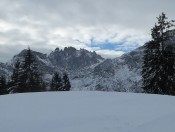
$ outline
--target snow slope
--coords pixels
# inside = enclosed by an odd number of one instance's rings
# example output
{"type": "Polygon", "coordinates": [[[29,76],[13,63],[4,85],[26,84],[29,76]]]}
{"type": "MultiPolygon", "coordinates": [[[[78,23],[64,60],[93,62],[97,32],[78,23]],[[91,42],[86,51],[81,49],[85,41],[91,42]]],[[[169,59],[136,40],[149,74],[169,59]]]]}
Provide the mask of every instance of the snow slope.
{"type": "Polygon", "coordinates": [[[3,132],[175,132],[175,97],[170,96],[152,95],[138,94],[128,93],[106,92],[81,92],[73,91],[71,92],[59,92],[37,93],[28,93],[22,94],[6,95],[0,96],[0,131],[3,132]]]}

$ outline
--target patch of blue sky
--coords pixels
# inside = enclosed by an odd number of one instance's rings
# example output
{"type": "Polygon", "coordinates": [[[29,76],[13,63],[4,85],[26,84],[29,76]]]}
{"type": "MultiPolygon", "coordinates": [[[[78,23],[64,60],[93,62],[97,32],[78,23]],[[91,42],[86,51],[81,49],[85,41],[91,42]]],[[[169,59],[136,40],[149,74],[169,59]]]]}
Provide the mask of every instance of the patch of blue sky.
{"type": "Polygon", "coordinates": [[[140,46],[138,44],[128,45],[127,46],[124,42],[122,43],[111,43],[107,41],[103,42],[99,42],[101,43],[97,42],[91,41],[91,44],[88,46],[93,47],[99,47],[99,49],[112,50],[121,51],[125,52],[129,52],[137,48],[138,47],[140,46]]]}
{"type": "MultiPolygon", "coordinates": [[[[109,50],[122,51],[126,53],[131,51],[141,46],[139,42],[138,40],[138,42],[136,41],[130,42],[132,41],[128,41],[128,38],[130,38],[130,36],[127,36],[125,37],[121,40],[118,42],[111,42],[111,41],[107,39],[108,40],[100,41],[100,42],[95,39],[96,38],[91,38],[88,43],[86,43],[88,47],[90,47],[96,49],[109,50]]],[[[83,43],[83,44],[85,43],[77,39],[74,41],[80,42],[78,43],[83,43]]]]}

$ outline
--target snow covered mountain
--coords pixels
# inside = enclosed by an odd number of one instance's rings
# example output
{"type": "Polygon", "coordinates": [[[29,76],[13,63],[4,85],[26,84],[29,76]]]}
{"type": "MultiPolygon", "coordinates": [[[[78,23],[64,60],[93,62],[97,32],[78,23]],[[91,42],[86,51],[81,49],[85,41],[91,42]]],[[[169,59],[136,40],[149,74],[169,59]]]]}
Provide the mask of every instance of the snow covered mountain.
{"type": "MultiPolygon", "coordinates": [[[[68,72],[70,77],[72,86],[72,90],[90,90],[111,91],[135,92],[142,92],[141,85],[141,78],[140,74],[143,50],[143,46],[127,54],[125,54],[120,57],[113,59],[106,59],[106,60],[99,55],[95,52],[91,52],[84,49],[77,50],[72,47],[66,47],[63,51],[57,48],[52,52],[48,55],[38,52],[32,51],[38,63],[43,75],[45,80],[49,83],[49,81],[54,71],[58,71],[62,73],[64,72],[68,72]]],[[[26,50],[22,50],[18,55],[15,55],[11,61],[5,64],[0,62],[0,74],[5,74],[8,78],[12,72],[13,66],[17,59],[22,59],[26,52],[26,50]]]]}
{"type": "Polygon", "coordinates": [[[80,90],[78,89],[87,90],[93,90],[112,91],[131,92],[142,92],[141,85],[141,83],[142,79],[140,74],[142,62],[143,51],[143,47],[141,47],[127,54],[125,54],[120,57],[113,59],[107,59],[99,64],[89,67],[80,72],[78,72],[76,77],[72,79],[72,82],[73,88],[77,88],[74,90],[80,90]]]}

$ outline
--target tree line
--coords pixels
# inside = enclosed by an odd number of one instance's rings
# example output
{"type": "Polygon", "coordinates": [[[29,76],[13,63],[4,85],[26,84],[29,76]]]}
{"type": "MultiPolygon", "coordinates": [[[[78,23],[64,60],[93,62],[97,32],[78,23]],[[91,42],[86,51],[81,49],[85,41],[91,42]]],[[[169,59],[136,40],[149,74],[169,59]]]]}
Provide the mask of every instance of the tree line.
{"type": "MultiPolygon", "coordinates": [[[[5,76],[0,76],[0,95],[12,93],[17,93],[34,92],[38,92],[49,91],[47,90],[46,89],[46,83],[43,81],[41,71],[40,73],[39,67],[36,60],[34,55],[33,54],[29,47],[24,58],[22,61],[17,60],[14,66],[13,73],[12,73],[10,81],[6,82],[5,76]]],[[[55,72],[50,83],[50,91],[69,91],[71,87],[71,86],[68,75],[65,73],[64,73],[62,78],[58,72],[55,72]]]]}

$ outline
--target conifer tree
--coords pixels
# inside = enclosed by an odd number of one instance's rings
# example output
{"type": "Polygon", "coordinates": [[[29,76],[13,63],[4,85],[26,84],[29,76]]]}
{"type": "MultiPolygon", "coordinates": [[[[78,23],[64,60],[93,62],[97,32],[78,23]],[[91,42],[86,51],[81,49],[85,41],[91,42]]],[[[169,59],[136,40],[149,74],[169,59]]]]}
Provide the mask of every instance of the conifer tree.
{"type": "Polygon", "coordinates": [[[19,70],[19,88],[18,92],[38,92],[42,91],[42,83],[41,74],[40,74],[38,66],[30,48],[28,48],[27,52],[24,58],[24,61],[23,61],[19,70]]]}
{"type": "Polygon", "coordinates": [[[167,21],[167,16],[163,13],[157,18],[158,22],[152,29],[151,32],[152,38],[153,40],[147,43],[146,42],[143,60],[142,72],[143,82],[143,88],[145,92],[158,94],[172,94],[172,90],[171,90],[174,84],[173,82],[175,82],[175,78],[170,74],[174,73],[173,74],[175,73],[173,56],[174,48],[174,44],[170,43],[172,41],[170,41],[172,37],[175,37],[175,35],[171,33],[170,28],[174,26],[173,23],[175,21],[167,21]],[[172,73],[169,72],[171,71],[172,73]]]}
{"type": "Polygon", "coordinates": [[[67,74],[65,72],[63,75],[63,91],[70,91],[71,85],[67,74]]]}
{"type": "Polygon", "coordinates": [[[6,80],[4,76],[2,76],[4,75],[0,76],[0,95],[7,94],[6,80]]]}
{"type": "Polygon", "coordinates": [[[165,91],[165,94],[171,95],[175,95],[175,42],[169,42],[169,44],[165,47],[164,56],[165,56],[164,59],[165,57],[164,62],[166,63],[164,63],[165,65],[163,66],[165,71],[166,71],[164,79],[165,79],[165,84],[164,84],[165,86],[163,90],[165,91]]]}
{"type": "Polygon", "coordinates": [[[51,91],[63,91],[62,82],[62,80],[58,72],[55,72],[52,78],[50,86],[51,91]]]}
{"type": "Polygon", "coordinates": [[[17,60],[14,67],[13,72],[11,76],[11,81],[9,83],[9,91],[10,93],[14,93],[18,92],[19,88],[19,74],[20,66],[20,62],[21,61],[17,60]]]}

